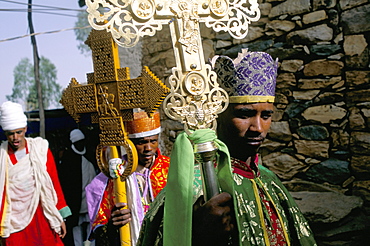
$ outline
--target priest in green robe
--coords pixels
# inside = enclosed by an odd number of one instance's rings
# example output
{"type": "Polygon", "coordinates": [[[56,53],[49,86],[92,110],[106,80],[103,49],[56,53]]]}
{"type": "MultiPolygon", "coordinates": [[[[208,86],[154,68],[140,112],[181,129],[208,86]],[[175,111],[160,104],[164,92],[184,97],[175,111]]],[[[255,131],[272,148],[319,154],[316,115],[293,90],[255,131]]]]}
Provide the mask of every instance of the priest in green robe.
{"type": "Polygon", "coordinates": [[[262,52],[250,52],[243,50],[234,60],[226,56],[215,56],[211,62],[214,70],[217,74],[219,83],[229,94],[229,107],[218,117],[217,137],[214,131],[206,129],[196,130],[192,134],[182,133],[177,137],[171,155],[171,162],[166,189],[161,192],[147,214],[143,224],[138,245],[181,245],[185,246],[214,245],[295,246],[299,245],[312,246],[316,245],[311,229],[294,200],[275,174],[259,163],[258,151],[270,128],[274,106],[276,79],[278,64],[269,54],[262,52]],[[215,169],[220,187],[220,193],[205,201],[202,192],[202,181],[200,173],[199,163],[194,158],[192,143],[212,141],[218,146],[215,164],[215,169]]]}

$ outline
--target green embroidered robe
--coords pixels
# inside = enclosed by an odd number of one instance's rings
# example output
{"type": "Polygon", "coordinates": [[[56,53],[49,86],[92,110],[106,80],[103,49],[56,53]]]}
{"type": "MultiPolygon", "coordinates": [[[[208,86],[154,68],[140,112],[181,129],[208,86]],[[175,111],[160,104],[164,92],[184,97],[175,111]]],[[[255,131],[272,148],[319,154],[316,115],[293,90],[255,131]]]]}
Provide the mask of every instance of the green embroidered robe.
{"type": "MultiPolygon", "coordinates": [[[[264,194],[265,199],[271,202],[275,208],[280,219],[280,223],[284,226],[284,230],[288,236],[289,245],[315,246],[316,244],[312,233],[307,222],[303,216],[294,200],[275,174],[259,164],[258,173],[255,177],[251,179],[244,177],[240,174],[233,172],[234,186],[234,195],[237,201],[237,206],[236,217],[239,221],[239,245],[247,246],[252,245],[260,246],[269,245],[275,245],[270,242],[266,242],[266,225],[265,221],[269,220],[266,208],[261,201],[258,190],[264,194]]],[[[151,245],[163,245],[163,214],[165,198],[165,190],[163,190],[152,205],[143,222],[138,245],[148,246],[151,245]]],[[[194,201],[202,194],[201,184],[201,179],[199,170],[199,166],[195,167],[194,190],[194,201]]]]}

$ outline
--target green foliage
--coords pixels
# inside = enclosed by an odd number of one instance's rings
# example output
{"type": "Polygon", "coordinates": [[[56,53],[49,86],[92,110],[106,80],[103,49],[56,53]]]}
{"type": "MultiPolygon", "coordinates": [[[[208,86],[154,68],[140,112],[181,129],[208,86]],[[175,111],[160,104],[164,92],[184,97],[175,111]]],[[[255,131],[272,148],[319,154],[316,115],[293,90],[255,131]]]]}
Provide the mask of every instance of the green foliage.
{"type": "MultiPolygon", "coordinates": [[[[81,53],[87,55],[85,56],[89,56],[91,55],[91,51],[89,47],[84,43],[86,40],[92,28],[91,27],[89,28],[77,29],[73,30],[75,31],[76,39],[81,42],[79,44],[77,47],[80,51],[81,53]]],[[[85,11],[78,13],[78,19],[76,23],[75,22],[75,27],[84,27],[89,26],[89,23],[87,17],[88,13],[85,11]]]]}
{"type": "MultiPolygon", "coordinates": [[[[14,83],[11,95],[6,96],[7,100],[17,102],[25,105],[27,111],[38,109],[38,101],[37,90],[34,73],[34,69],[33,65],[28,58],[23,58],[18,64],[15,68],[13,72],[14,78],[14,83]]],[[[54,64],[52,64],[50,60],[44,57],[40,57],[40,80],[42,91],[44,108],[46,109],[54,105],[59,105],[59,101],[61,97],[62,93],[62,89],[60,85],[56,83],[57,75],[57,70],[54,64]]]]}
{"type": "Polygon", "coordinates": [[[85,0],[78,0],[79,6],[82,7],[86,5],[85,0]]]}

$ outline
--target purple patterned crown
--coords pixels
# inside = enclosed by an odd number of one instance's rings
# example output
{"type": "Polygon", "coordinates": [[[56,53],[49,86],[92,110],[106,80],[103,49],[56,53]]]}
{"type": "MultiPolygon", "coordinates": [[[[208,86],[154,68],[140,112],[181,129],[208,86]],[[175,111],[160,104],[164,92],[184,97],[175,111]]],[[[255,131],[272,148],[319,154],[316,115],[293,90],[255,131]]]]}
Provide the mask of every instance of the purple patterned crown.
{"type": "Polygon", "coordinates": [[[262,52],[250,52],[246,49],[243,49],[241,53],[239,53],[237,58],[234,60],[226,56],[215,56],[211,61],[212,66],[218,77],[218,82],[222,88],[226,90],[230,98],[230,103],[247,103],[270,102],[274,102],[275,94],[276,80],[278,64],[278,59],[274,60],[269,54],[262,52]]]}

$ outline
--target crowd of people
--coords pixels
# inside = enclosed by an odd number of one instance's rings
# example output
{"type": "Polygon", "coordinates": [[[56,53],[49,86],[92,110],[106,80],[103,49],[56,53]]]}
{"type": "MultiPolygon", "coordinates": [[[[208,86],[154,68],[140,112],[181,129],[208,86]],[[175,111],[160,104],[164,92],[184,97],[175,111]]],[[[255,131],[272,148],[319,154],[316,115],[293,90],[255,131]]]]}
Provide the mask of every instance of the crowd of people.
{"type": "Polygon", "coordinates": [[[2,103],[0,110],[0,124],[7,139],[1,144],[0,183],[0,235],[1,245],[65,245],[69,246],[94,245],[99,246],[120,245],[120,228],[129,225],[131,245],[185,245],[255,245],[294,246],[299,245],[312,246],[316,245],[312,231],[294,200],[275,174],[261,164],[258,151],[269,130],[273,113],[278,63],[268,53],[243,50],[235,60],[225,56],[215,56],[210,63],[217,75],[218,83],[229,95],[229,106],[217,119],[217,131],[206,129],[179,133],[169,157],[162,155],[159,148],[160,120],[158,111],[150,118],[146,112],[139,109],[135,110],[133,120],[125,122],[125,129],[136,150],[138,162],[137,169],[125,179],[128,197],[127,203],[117,202],[114,181],[120,171],[113,168],[126,165],[128,158],[125,154],[109,160],[110,175],[100,171],[86,156],[85,135],[80,129],[70,131],[70,146],[56,166],[46,139],[26,137],[27,127],[27,118],[19,104],[11,102],[2,103]],[[220,192],[207,200],[203,192],[204,185],[199,160],[195,158],[192,143],[213,141],[218,148],[214,165],[220,192]]]}

